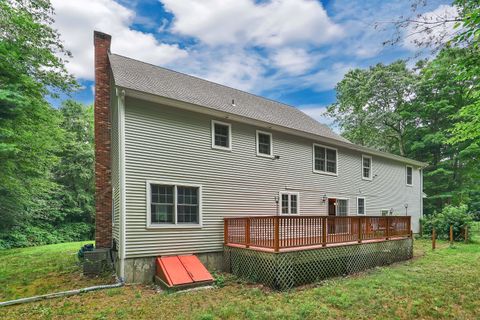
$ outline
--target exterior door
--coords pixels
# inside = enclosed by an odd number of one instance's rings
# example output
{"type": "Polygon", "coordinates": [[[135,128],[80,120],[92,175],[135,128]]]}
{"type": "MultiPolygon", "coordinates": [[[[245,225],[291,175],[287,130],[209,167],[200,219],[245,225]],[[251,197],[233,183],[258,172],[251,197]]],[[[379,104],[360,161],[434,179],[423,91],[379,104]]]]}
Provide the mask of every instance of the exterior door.
{"type": "Polygon", "coordinates": [[[336,214],[336,199],[334,198],[329,198],[328,201],[328,215],[331,216],[335,216],[336,214]]]}
{"type": "MultiPolygon", "coordinates": [[[[348,200],[344,199],[340,199],[330,198],[328,201],[328,216],[348,216],[348,200]]],[[[328,231],[330,234],[341,233],[345,233],[348,229],[348,220],[330,219],[329,222],[328,231]]]]}
{"type": "MultiPolygon", "coordinates": [[[[336,214],[336,199],[334,198],[329,198],[328,201],[328,216],[334,217],[336,214]]],[[[327,224],[328,222],[327,230],[328,234],[334,234],[336,233],[335,224],[335,220],[333,219],[328,219],[327,224]]]]}

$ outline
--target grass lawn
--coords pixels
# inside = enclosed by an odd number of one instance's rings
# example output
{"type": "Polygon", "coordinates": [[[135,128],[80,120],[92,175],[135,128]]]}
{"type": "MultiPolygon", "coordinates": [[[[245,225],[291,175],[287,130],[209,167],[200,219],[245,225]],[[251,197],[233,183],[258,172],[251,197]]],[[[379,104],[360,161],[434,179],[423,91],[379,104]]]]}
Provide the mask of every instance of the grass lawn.
{"type": "Polygon", "coordinates": [[[6,250],[0,250],[0,301],[4,301],[14,299],[49,293],[111,282],[115,280],[108,277],[89,278],[82,275],[81,265],[78,262],[77,253],[81,246],[91,242],[77,242],[25,248],[6,250]]]}
{"type": "MultiPolygon", "coordinates": [[[[240,318],[255,319],[374,319],[409,319],[413,318],[432,319],[480,319],[480,243],[467,244],[459,243],[452,247],[442,241],[437,241],[437,250],[431,252],[429,240],[416,240],[415,245],[415,259],[387,267],[377,268],[358,275],[333,279],[287,292],[273,292],[261,286],[244,283],[232,277],[227,277],[224,288],[183,293],[157,293],[149,286],[133,286],[83,294],[67,298],[45,301],[0,309],[0,316],[9,319],[165,319],[236,319],[240,318]]],[[[28,288],[36,281],[22,280],[29,269],[26,261],[19,261],[18,254],[38,260],[38,256],[19,250],[12,254],[1,252],[2,264],[1,275],[5,274],[6,260],[17,261],[12,267],[18,276],[3,281],[2,286],[14,283],[9,289],[19,293],[21,285],[28,288]]],[[[53,255],[54,251],[72,253],[80,244],[66,244],[37,248],[53,255]]],[[[52,272],[58,272],[67,278],[70,271],[78,275],[78,268],[71,265],[66,258],[64,267],[56,266],[52,272]]],[[[43,283],[58,283],[54,278],[42,280],[43,283]]],[[[39,262],[35,262],[36,269],[41,269],[39,262]]],[[[51,260],[41,258],[44,263],[51,260]]],[[[34,292],[27,288],[26,293],[34,292]]]]}

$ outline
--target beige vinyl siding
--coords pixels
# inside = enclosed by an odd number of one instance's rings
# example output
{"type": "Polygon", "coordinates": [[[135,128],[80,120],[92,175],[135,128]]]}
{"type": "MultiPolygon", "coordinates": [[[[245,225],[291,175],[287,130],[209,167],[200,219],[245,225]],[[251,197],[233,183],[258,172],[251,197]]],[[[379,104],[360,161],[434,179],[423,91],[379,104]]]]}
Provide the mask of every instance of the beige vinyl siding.
{"type": "Polygon", "coordinates": [[[418,231],[418,217],[420,213],[420,174],[418,168],[414,168],[413,187],[406,186],[405,177],[405,163],[372,156],[373,181],[362,180],[362,153],[334,146],[338,151],[338,176],[325,175],[313,172],[312,153],[312,143],[330,146],[322,141],[315,141],[263,128],[205,115],[133,99],[127,97],[125,118],[126,202],[126,257],[154,256],[158,255],[222,251],[223,233],[223,217],[247,215],[275,215],[277,211],[276,199],[282,190],[299,192],[299,210],[301,215],[327,214],[328,205],[321,200],[324,193],[329,197],[348,198],[349,215],[356,215],[356,196],[366,197],[366,215],[380,215],[383,208],[393,208],[396,213],[405,214],[404,204],[409,203],[408,213],[415,216],[413,228],[418,231]],[[184,229],[146,229],[146,184],[146,180],[167,181],[203,185],[203,227],[184,229]],[[232,151],[211,149],[211,119],[232,124],[232,151]],[[274,154],[281,157],[277,160],[256,156],[256,129],[271,132],[273,136],[274,154]]]}
{"type": "Polygon", "coordinates": [[[111,112],[112,125],[111,130],[111,164],[112,188],[113,208],[112,206],[113,214],[113,223],[112,232],[113,240],[114,238],[118,245],[120,242],[119,229],[120,231],[120,192],[119,157],[119,146],[118,123],[118,107],[116,101],[117,101],[116,97],[112,95],[111,99],[112,103],[111,112]]]}

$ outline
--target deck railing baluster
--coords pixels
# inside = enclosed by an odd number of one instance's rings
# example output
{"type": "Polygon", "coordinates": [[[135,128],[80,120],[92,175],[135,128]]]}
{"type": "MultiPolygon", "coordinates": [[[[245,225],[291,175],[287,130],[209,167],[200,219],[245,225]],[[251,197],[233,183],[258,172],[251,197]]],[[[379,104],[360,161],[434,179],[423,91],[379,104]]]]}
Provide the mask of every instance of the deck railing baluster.
{"type": "Polygon", "coordinates": [[[224,218],[224,228],[223,241],[225,245],[232,244],[242,245],[246,247],[261,247],[271,249],[277,252],[283,248],[302,247],[319,245],[326,246],[330,244],[354,242],[362,243],[382,239],[390,240],[400,237],[411,237],[411,216],[375,216],[351,217],[337,216],[333,217],[325,216],[297,216],[293,217],[283,216],[269,216],[265,217],[257,216],[256,217],[224,218]]]}

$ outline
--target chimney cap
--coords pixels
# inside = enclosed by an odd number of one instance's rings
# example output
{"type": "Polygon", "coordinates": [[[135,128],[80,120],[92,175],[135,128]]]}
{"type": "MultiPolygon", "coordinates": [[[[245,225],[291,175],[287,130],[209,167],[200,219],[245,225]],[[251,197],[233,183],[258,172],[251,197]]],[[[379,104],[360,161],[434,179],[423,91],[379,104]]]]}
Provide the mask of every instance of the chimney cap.
{"type": "Polygon", "coordinates": [[[109,35],[109,34],[98,31],[95,30],[94,33],[94,38],[99,38],[107,40],[111,40],[111,35],[109,35]]]}

